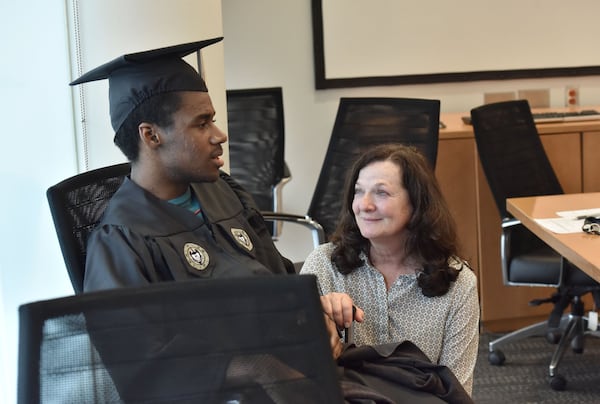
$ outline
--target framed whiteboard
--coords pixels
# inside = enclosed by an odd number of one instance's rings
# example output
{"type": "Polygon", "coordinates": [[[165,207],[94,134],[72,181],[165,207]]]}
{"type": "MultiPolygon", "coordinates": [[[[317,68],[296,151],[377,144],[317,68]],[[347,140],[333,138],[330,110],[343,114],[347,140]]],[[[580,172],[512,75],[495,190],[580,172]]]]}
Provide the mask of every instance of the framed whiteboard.
{"type": "Polygon", "coordinates": [[[462,0],[449,1],[437,0],[312,0],[315,81],[317,89],[408,84],[594,75],[600,74],[600,54],[597,50],[600,36],[600,3],[596,0],[504,0],[500,1],[462,0]]]}

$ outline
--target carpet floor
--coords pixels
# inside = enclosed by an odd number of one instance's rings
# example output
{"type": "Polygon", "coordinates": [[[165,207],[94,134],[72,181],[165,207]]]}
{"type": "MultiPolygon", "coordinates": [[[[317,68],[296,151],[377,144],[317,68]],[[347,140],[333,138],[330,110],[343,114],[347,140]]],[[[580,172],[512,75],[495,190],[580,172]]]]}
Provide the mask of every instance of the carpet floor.
{"type": "Polygon", "coordinates": [[[555,346],[549,343],[542,337],[530,337],[501,348],[507,359],[503,366],[491,366],[488,361],[488,342],[500,335],[482,334],[480,341],[479,354],[474,377],[473,398],[476,404],[514,404],[555,403],[566,404],[589,403],[600,404],[600,339],[589,335],[585,340],[584,353],[576,354],[570,349],[566,350],[557,372],[567,379],[566,391],[555,391],[549,385],[548,368],[555,346]]]}

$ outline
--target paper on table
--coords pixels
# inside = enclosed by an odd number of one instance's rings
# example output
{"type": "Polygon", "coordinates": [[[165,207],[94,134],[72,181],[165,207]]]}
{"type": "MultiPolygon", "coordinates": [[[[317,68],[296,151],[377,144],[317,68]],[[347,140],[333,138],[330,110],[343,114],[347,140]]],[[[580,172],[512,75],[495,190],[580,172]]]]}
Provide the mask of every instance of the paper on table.
{"type": "Polygon", "coordinates": [[[595,208],[591,209],[587,209],[567,211],[560,211],[556,212],[557,215],[564,218],[577,219],[583,219],[587,216],[600,216],[600,208],[595,208]]]}
{"type": "Polygon", "coordinates": [[[562,217],[557,218],[535,219],[536,222],[545,228],[555,233],[565,234],[568,233],[575,233],[582,232],[582,227],[585,219],[578,219],[562,217]]]}
{"type": "Polygon", "coordinates": [[[561,211],[555,212],[560,218],[536,219],[536,222],[547,229],[555,233],[559,233],[561,234],[582,232],[582,227],[586,216],[600,216],[600,208],[594,208],[592,209],[588,209],[565,211],[561,211]]]}

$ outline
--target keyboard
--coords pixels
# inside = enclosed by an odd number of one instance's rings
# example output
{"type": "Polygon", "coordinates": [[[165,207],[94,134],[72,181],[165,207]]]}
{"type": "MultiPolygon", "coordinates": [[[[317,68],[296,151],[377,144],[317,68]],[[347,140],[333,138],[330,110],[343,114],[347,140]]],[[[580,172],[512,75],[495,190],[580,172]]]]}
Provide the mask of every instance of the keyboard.
{"type": "MultiPolygon", "coordinates": [[[[557,112],[534,112],[532,113],[535,123],[549,123],[564,122],[579,121],[600,120],[600,112],[593,109],[586,109],[588,110],[557,112]]],[[[471,125],[471,118],[468,116],[463,116],[462,121],[466,124],[471,125]]]]}

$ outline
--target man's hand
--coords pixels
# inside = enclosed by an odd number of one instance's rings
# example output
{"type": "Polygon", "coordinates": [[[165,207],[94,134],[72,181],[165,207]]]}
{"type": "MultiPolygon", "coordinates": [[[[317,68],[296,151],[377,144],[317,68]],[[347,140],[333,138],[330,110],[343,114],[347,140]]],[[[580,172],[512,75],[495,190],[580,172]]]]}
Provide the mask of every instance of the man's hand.
{"type": "Polygon", "coordinates": [[[362,322],[364,318],[364,311],[358,307],[353,315],[353,307],[354,305],[351,297],[345,293],[332,292],[326,295],[321,296],[321,301],[324,311],[335,323],[339,329],[348,328],[351,326],[352,321],[362,322]]]}

